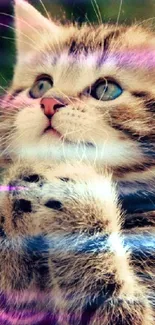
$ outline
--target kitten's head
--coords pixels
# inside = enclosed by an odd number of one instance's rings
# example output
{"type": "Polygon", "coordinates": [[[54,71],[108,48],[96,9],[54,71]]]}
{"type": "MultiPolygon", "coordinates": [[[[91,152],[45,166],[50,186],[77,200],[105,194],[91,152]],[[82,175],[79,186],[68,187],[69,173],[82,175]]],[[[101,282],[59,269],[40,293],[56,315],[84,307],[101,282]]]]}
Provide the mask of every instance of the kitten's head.
{"type": "Polygon", "coordinates": [[[102,164],[113,167],[130,166],[144,163],[146,155],[144,142],[149,140],[153,142],[155,131],[153,118],[155,110],[155,39],[152,32],[137,25],[131,27],[107,25],[92,26],[85,24],[80,27],[72,24],[63,26],[44,17],[33,7],[23,0],[15,0],[15,16],[17,52],[17,61],[12,85],[9,95],[5,97],[1,126],[3,148],[5,153],[12,157],[23,155],[27,157],[32,155],[33,157],[38,155],[42,158],[48,154],[60,159],[63,155],[68,158],[75,158],[82,155],[93,160],[102,160],[102,164]]]}

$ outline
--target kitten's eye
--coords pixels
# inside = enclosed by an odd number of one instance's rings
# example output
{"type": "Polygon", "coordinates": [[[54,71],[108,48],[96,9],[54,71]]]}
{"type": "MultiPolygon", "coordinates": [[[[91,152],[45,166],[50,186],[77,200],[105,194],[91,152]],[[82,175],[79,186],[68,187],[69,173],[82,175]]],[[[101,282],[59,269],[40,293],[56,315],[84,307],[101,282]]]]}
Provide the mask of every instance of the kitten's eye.
{"type": "Polygon", "coordinates": [[[113,100],[120,96],[122,94],[123,90],[117,83],[113,81],[109,81],[105,79],[106,80],[100,80],[93,85],[91,91],[91,96],[98,100],[105,101],[113,100]]]}
{"type": "Polygon", "coordinates": [[[33,86],[29,92],[29,94],[32,98],[37,99],[35,98],[40,98],[53,86],[53,82],[50,76],[45,76],[41,77],[37,80],[35,82],[33,86]]]}

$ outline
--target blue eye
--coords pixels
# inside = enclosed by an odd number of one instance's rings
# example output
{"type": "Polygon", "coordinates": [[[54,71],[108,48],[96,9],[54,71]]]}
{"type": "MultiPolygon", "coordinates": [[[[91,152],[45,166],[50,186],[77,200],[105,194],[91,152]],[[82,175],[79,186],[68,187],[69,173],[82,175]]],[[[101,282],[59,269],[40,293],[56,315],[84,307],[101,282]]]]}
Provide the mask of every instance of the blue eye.
{"type": "Polygon", "coordinates": [[[104,80],[100,80],[98,81],[92,86],[91,91],[91,96],[98,100],[103,101],[108,101],[113,100],[120,96],[122,94],[123,90],[117,83],[113,81],[109,81],[105,79],[104,80]]]}
{"type": "Polygon", "coordinates": [[[50,76],[40,76],[35,82],[31,89],[30,90],[29,94],[32,98],[36,99],[37,98],[41,98],[51,87],[52,89],[53,83],[53,82],[50,76]]]}

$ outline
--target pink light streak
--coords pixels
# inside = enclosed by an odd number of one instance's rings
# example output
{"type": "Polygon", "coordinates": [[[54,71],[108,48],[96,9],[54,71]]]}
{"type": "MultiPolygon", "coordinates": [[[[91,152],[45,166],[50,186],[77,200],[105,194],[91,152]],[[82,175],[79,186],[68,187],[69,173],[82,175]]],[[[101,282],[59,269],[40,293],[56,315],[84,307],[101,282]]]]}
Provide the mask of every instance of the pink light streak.
{"type": "Polygon", "coordinates": [[[15,186],[1,185],[0,188],[0,192],[7,192],[19,190],[19,191],[22,190],[20,191],[24,190],[27,190],[27,188],[20,186],[15,186]]]}

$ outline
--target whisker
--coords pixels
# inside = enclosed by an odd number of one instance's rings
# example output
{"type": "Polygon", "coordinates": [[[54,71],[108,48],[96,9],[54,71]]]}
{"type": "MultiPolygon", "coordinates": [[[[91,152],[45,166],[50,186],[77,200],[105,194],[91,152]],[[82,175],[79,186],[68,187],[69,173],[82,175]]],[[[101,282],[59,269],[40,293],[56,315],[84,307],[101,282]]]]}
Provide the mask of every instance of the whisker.
{"type": "Polygon", "coordinates": [[[117,17],[116,24],[115,25],[117,29],[118,25],[120,17],[123,4],[123,0],[120,0],[119,8],[117,17]]]}
{"type": "Polygon", "coordinates": [[[5,82],[7,83],[7,81],[1,73],[0,74],[0,75],[5,82]]]}
{"type": "MultiPolygon", "coordinates": [[[[33,44],[22,40],[22,44],[27,44],[25,45],[32,46],[30,47],[36,51],[37,50],[39,50],[41,54],[42,53],[44,52],[42,51],[38,48],[37,47],[32,45],[33,44]]],[[[0,36],[1,38],[10,40],[11,42],[12,40],[14,44],[14,38],[12,37],[13,38],[5,36],[0,36]]]]}
{"type": "Polygon", "coordinates": [[[103,24],[103,22],[101,12],[98,4],[96,0],[92,0],[94,1],[94,6],[95,4],[98,15],[99,19],[99,24],[103,24]]]}
{"type": "Polygon", "coordinates": [[[140,26],[146,22],[147,22],[151,21],[155,19],[155,17],[150,17],[150,18],[143,20],[139,22],[136,22],[136,25],[139,26],[140,26]]]}
{"type": "Polygon", "coordinates": [[[51,20],[51,18],[42,0],[39,0],[40,4],[41,4],[48,19],[51,20]]]}
{"type": "MultiPolygon", "coordinates": [[[[41,36],[41,33],[39,32],[38,31],[36,28],[31,25],[26,21],[24,19],[18,18],[18,21],[23,22],[34,31],[40,36],[41,36]]],[[[0,14],[6,16],[13,18],[14,18],[14,15],[8,14],[3,12],[1,13],[0,14]]],[[[14,29],[16,30],[16,26],[14,29]]],[[[26,35],[22,33],[22,34],[26,36],[26,35]]]]}
{"type": "MultiPolygon", "coordinates": [[[[8,94],[7,90],[2,86],[0,84],[0,89],[1,89],[6,93],[8,94]]],[[[6,81],[5,78],[4,80],[6,81]]]]}
{"type": "MultiPolygon", "coordinates": [[[[9,141],[11,139],[12,140],[8,145],[0,154],[0,156],[6,155],[5,154],[9,151],[8,150],[12,145],[13,138],[15,137],[15,130],[14,129],[9,133],[11,134],[8,134],[9,141]]],[[[18,134],[18,140],[23,137],[23,135],[27,134],[27,129],[23,131],[20,135],[20,137],[18,134]]]]}
{"type": "MultiPolygon", "coordinates": [[[[4,116],[15,115],[13,114],[17,111],[18,112],[24,104],[25,107],[28,106],[24,101],[20,101],[20,107],[19,105],[17,106],[13,103],[12,102],[16,97],[15,97],[10,100],[2,99],[1,103],[2,107],[0,108],[0,112],[3,112],[1,113],[6,115],[4,116]],[[4,111],[5,108],[5,113],[4,111]],[[11,104],[10,103],[11,100],[11,104]],[[5,105],[7,106],[4,106],[5,105]]],[[[11,95],[9,92],[8,95],[11,95]]]]}
{"type": "MultiPolygon", "coordinates": [[[[36,51],[36,50],[40,52],[42,54],[44,54],[44,50],[40,50],[42,49],[36,46],[37,44],[34,40],[29,37],[29,36],[22,32],[19,33],[24,36],[26,39],[30,40],[30,42],[27,42],[22,40],[22,43],[25,44],[29,45],[30,47],[36,51]]],[[[0,23],[0,26],[3,26],[8,28],[14,31],[15,33],[16,29],[16,28],[13,27],[6,24],[0,23]]],[[[37,32],[40,37],[41,39],[42,37],[41,32],[40,34],[37,30],[37,32]]],[[[14,38],[13,39],[14,41],[14,38]]]]}
{"type": "Polygon", "coordinates": [[[88,17],[88,15],[89,14],[85,13],[85,18],[87,22],[90,26],[91,28],[92,26],[92,24],[88,17]]]}
{"type": "Polygon", "coordinates": [[[93,8],[95,14],[98,22],[100,24],[102,24],[102,18],[101,18],[99,13],[98,12],[98,7],[96,7],[97,3],[96,5],[96,0],[91,0],[91,4],[93,8]]]}
{"type": "MultiPolygon", "coordinates": [[[[14,31],[15,31],[17,30],[13,27],[6,24],[0,23],[0,26],[6,27],[14,31]]],[[[35,44],[36,43],[32,40],[34,39],[32,39],[29,37],[27,37],[29,36],[22,32],[19,34],[21,34],[28,39],[33,43],[35,44]]],[[[31,46],[31,43],[30,44],[31,46]]]]}

